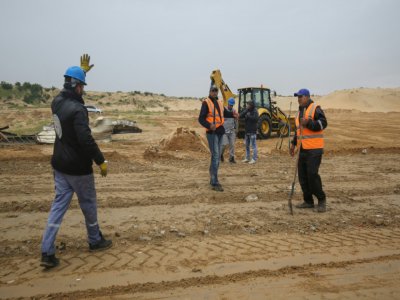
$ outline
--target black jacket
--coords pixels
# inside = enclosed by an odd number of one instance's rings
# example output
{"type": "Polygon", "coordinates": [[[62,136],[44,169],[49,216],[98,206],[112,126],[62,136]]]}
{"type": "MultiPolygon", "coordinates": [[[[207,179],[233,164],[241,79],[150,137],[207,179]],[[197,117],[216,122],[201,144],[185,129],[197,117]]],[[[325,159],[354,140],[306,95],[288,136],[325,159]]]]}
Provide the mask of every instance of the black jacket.
{"type": "MultiPolygon", "coordinates": [[[[208,113],[208,106],[206,102],[207,101],[203,101],[198,119],[199,123],[204,127],[208,129],[209,129],[211,124],[206,120],[208,113]]],[[[219,126],[214,132],[210,131],[207,131],[207,134],[211,134],[214,133],[220,135],[221,135],[225,134],[225,130],[223,126],[219,126]]],[[[218,112],[221,117],[223,112],[218,111],[221,110],[220,109],[219,105],[216,104],[216,102],[218,99],[219,98],[213,99],[210,98],[212,100],[218,112]]]]}
{"type": "MultiPolygon", "coordinates": [[[[317,106],[314,116],[314,120],[309,120],[306,127],[311,130],[314,131],[318,131],[323,130],[327,127],[328,123],[324,113],[320,106],[317,106]]],[[[308,152],[319,153],[323,154],[323,149],[305,149],[301,148],[301,152],[308,152]]],[[[297,145],[297,131],[295,131],[295,134],[293,139],[292,142],[293,145],[297,145]]],[[[300,115],[300,119],[303,118],[303,108],[299,106],[300,115]]],[[[314,102],[310,99],[304,111],[314,102]]]]}
{"type": "Polygon", "coordinates": [[[51,105],[56,131],[56,137],[51,164],[55,170],[71,175],[85,175],[93,173],[92,164],[92,159],[99,165],[104,162],[104,157],[92,136],[89,126],[88,112],[84,106],[84,102],[81,96],[68,89],[64,89],[56,96],[51,105]]]}
{"type": "Polygon", "coordinates": [[[254,108],[250,110],[248,109],[247,108],[240,113],[240,119],[245,118],[245,133],[248,134],[256,134],[257,132],[258,117],[259,118],[258,110],[254,107],[254,108]]]}

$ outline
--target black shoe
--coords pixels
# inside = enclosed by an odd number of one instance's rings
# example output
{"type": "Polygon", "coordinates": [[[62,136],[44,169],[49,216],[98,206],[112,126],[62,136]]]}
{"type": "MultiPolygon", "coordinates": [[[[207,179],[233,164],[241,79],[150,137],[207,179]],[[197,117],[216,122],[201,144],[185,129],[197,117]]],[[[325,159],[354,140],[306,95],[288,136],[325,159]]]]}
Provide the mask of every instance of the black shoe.
{"type": "Polygon", "coordinates": [[[307,208],[314,208],[314,204],[309,203],[305,202],[302,203],[295,206],[297,208],[302,208],[300,209],[307,208]]]}
{"type": "Polygon", "coordinates": [[[322,213],[326,212],[326,201],[319,201],[317,209],[317,212],[322,213]]]}
{"type": "Polygon", "coordinates": [[[42,253],[42,256],[40,266],[47,268],[45,269],[53,268],[59,265],[59,259],[54,256],[56,255],[47,255],[46,253],[42,253]]]}
{"type": "Polygon", "coordinates": [[[234,163],[235,165],[236,162],[234,157],[231,157],[229,160],[230,163],[234,163]]]}
{"type": "Polygon", "coordinates": [[[220,160],[222,162],[224,162],[224,157],[222,153],[220,160]]]}
{"type": "Polygon", "coordinates": [[[224,190],[221,184],[217,184],[212,186],[212,190],[216,191],[223,192],[224,190]]]}
{"type": "Polygon", "coordinates": [[[113,241],[104,239],[104,238],[101,232],[100,233],[101,240],[98,243],[94,244],[89,244],[89,250],[93,252],[95,251],[99,251],[107,249],[112,247],[112,242],[113,241]]]}

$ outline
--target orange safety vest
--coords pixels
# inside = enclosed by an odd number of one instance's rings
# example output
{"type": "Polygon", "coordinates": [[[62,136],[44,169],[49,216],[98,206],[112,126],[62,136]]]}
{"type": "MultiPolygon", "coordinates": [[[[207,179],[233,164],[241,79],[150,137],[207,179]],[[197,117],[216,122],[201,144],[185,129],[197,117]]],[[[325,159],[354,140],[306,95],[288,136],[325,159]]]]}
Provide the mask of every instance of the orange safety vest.
{"type": "MultiPolygon", "coordinates": [[[[317,149],[324,148],[323,130],[317,131],[313,131],[307,128],[302,127],[301,145],[303,149],[317,149]]],[[[303,118],[314,120],[315,111],[318,106],[314,102],[308,106],[305,112],[303,118]]],[[[295,119],[297,131],[297,138],[299,139],[301,135],[299,117],[300,113],[299,111],[295,119]]]]}
{"type": "MultiPolygon", "coordinates": [[[[223,115],[224,109],[222,102],[219,100],[217,100],[222,116],[220,116],[218,109],[214,106],[213,101],[209,98],[208,98],[204,100],[207,104],[208,108],[208,112],[206,120],[208,122],[211,124],[215,124],[217,128],[223,125],[224,123],[224,119],[223,115]]],[[[209,131],[208,128],[207,131],[209,131]]]]}

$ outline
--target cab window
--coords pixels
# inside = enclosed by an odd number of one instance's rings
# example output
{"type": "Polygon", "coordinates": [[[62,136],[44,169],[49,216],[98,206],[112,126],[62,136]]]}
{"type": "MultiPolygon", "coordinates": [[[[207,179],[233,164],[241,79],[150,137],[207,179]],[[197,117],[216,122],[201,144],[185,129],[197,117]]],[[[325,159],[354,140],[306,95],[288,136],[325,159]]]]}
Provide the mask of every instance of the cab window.
{"type": "Polygon", "coordinates": [[[262,105],[261,91],[257,89],[258,90],[254,89],[253,92],[253,98],[252,100],[254,101],[255,107],[261,107],[262,105]]]}
{"type": "Polygon", "coordinates": [[[252,100],[252,95],[251,90],[241,90],[240,93],[239,98],[240,96],[240,104],[239,111],[241,111],[246,108],[248,102],[252,100]]]}
{"type": "Polygon", "coordinates": [[[270,109],[271,106],[270,99],[269,91],[267,90],[263,90],[263,92],[264,106],[265,107],[268,109],[270,109]]]}

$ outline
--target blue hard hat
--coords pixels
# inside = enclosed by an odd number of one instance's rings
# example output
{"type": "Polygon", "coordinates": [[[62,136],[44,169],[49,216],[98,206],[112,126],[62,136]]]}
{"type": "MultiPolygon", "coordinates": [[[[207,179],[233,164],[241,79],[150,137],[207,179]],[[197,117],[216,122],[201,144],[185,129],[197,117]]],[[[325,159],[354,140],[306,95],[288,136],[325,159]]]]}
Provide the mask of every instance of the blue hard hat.
{"type": "Polygon", "coordinates": [[[77,66],[72,66],[67,69],[64,75],[64,77],[69,77],[77,80],[81,83],[85,85],[86,85],[85,76],[86,76],[84,70],[77,66]]]}
{"type": "Polygon", "coordinates": [[[235,102],[234,98],[230,98],[228,101],[228,104],[232,106],[236,103],[235,102]]]}

